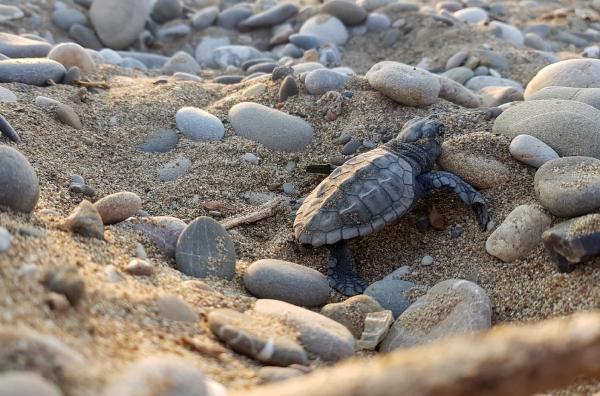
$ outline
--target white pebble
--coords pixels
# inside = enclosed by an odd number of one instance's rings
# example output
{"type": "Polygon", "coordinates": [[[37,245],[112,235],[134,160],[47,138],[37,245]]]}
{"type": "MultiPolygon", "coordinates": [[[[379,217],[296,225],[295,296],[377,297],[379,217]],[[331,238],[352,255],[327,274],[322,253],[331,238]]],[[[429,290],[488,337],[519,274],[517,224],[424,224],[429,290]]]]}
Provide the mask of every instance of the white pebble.
{"type": "Polygon", "coordinates": [[[3,253],[9,250],[11,246],[12,239],[11,235],[6,228],[2,227],[0,227],[0,253],[3,253]]]}
{"type": "Polygon", "coordinates": [[[254,165],[258,165],[260,160],[260,158],[254,154],[252,153],[245,153],[243,157],[244,161],[254,165]]]}
{"type": "Polygon", "coordinates": [[[542,141],[530,135],[517,135],[512,141],[509,147],[509,151],[514,158],[524,163],[533,167],[538,168],[549,161],[560,157],[552,148],[542,141]]]}
{"type": "Polygon", "coordinates": [[[428,266],[433,264],[434,260],[432,256],[427,255],[423,257],[421,261],[421,264],[425,266],[428,266]]]}

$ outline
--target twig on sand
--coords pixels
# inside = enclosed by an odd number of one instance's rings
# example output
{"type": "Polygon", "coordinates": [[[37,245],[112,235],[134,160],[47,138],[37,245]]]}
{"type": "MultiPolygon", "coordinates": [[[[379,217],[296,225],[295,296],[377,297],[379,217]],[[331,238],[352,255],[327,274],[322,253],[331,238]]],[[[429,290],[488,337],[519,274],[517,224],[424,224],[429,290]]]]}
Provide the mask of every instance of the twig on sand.
{"type": "Polygon", "coordinates": [[[110,89],[110,87],[107,83],[100,81],[88,81],[74,80],[73,84],[80,87],[91,88],[110,89]]]}
{"type": "Polygon", "coordinates": [[[256,211],[248,214],[227,219],[221,222],[221,225],[227,230],[243,225],[246,225],[254,223],[272,216],[276,213],[276,209],[283,203],[283,198],[276,198],[263,205],[256,211]]]}

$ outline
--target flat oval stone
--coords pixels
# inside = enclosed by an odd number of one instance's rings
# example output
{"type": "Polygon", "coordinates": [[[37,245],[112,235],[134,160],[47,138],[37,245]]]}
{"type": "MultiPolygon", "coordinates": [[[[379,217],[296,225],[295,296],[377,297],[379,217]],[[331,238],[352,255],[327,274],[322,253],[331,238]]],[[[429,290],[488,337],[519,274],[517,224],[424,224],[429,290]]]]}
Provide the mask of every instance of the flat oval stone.
{"type": "Polygon", "coordinates": [[[481,99],[481,103],[483,107],[497,107],[506,103],[521,101],[523,100],[523,95],[522,91],[511,86],[490,86],[479,89],[478,94],[481,99]]]}
{"type": "Polygon", "coordinates": [[[347,76],[328,69],[318,69],[308,73],[305,79],[305,85],[308,92],[313,95],[322,95],[329,91],[334,91],[342,89],[345,85],[348,79],[347,76]]]}
{"type": "Polygon", "coordinates": [[[216,277],[229,280],[233,277],[235,270],[236,258],[235,247],[226,230],[217,222],[209,217],[202,216],[197,218],[187,226],[181,234],[178,239],[176,250],[176,268],[187,275],[200,278],[211,277],[216,277]]]}
{"type": "Polygon", "coordinates": [[[175,131],[168,129],[159,129],[156,131],[151,133],[145,138],[144,142],[136,147],[141,151],[151,153],[164,153],[170,151],[175,148],[178,143],[179,139],[179,135],[175,131]]]}
{"type": "Polygon", "coordinates": [[[137,194],[130,192],[120,192],[108,195],[97,201],[94,205],[100,214],[105,225],[108,225],[120,222],[135,215],[141,208],[142,204],[141,198],[137,194]]]}
{"type": "Polygon", "coordinates": [[[509,79],[501,78],[490,76],[476,76],[467,81],[465,86],[470,89],[477,92],[484,88],[495,86],[493,87],[505,86],[512,87],[522,92],[524,90],[521,84],[509,79]]]}
{"type": "Polygon", "coordinates": [[[18,82],[31,85],[41,86],[46,85],[47,81],[51,80],[55,82],[61,82],[66,72],[65,66],[55,61],[45,58],[27,58],[23,59],[11,59],[0,61],[0,82],[18,82]]]}
{"type": "Polygon", "coordinates": [[[525,99],[541,89],[550,86],[556,86],[580,88],[600,88],[600,59],[574,59],[566,60],[554,63],[542,68],[528,84],[524,94],[525,99]]]}
{"type": "Polygon", "coordinates": [[[523,35],[519,29],[512,25],[497,21],[491,21],[490,26],[496,30],[496,36],[515,45],[515,46],[522,47],[524,44],[524,39],[523,35]]]}
{"type": "Polygon", "coordinates": [[[225,69],[229,66],[241,67],[242,64],[247,61],[253,59],[261,58],[262,54],[256,48],[243,45],[224,45],[226,46],[221,46],[215,49],[212,54],[212,60],[217,67],[225,69]]]}
{"type": "Polygon", "coordinates": [[[486,251],[491,255],[500,259],[505,262],[512,262],[526,256],[542,242],[542,233],[551,226],[551,218],[541,209],[532,205],[520,205],[515,208],[505,219],[502,223],[489,237],[486,242],[486,251]]]}
{"type": "Polygon", "coordinates": [[[595,211],[600,208],[600,160],[594,158],[577,156],[556,159],[545,163],[536,173],[534,180],[535,191],[541,204],[553,214],[560,217],[572,217],[586,214],[595,211]]]}
{"type": "Polygon", "coordinates": [[[294,327],[299,333],[299,341],[307,351],[317,355],[322,359],[328,361],[336,361],[352,355],[355,350],[355,341],[351,332],[342,325],[322,315],[294,305],[281,301],[265,299],[258,299],[254,307],[254,311],[262,314],[275,316],[284,319],[294,327]]]}
{"type": "Polygon", "coordinates": [[[449,78],[461,84],[463,84],[474,76],[473,70],[467,67],[460,66],[460,67],[451,68],[442,74],[442,76],[449,78]]]}
{"type": "Polygon", "coordinates": [[[261,13],[252,16],[242,21],[238,26],[238,28],[247,29],[253,29],[265,27],[269,27],[277,25],[296,15],[299,9],[297,5],[289,3],[281,3],[272,7],[261,13]]]}
{"type": "Polygon", "coordinates": [[[348,33],[343,23],[337,18],[333,16],[325,14],[320,14],[310,18],[304,22],[299,32],[301,34],[311,34],[320,38],[326,42],[330,42],[337,45],[343,45],[348,39],[348,33]]]}
{"type": "Polygon", "coordinates": [[[524,163],[533,167],[538,168],[548,161],[559,158],[558,154],[549,146],[540,140],[530,135],[519,135],[513,139],[509,147],[509,151],[514,158],[524,163]]]}
{"type": "Polygon", "coordinates": [[[511,138],[524,134],[534,136],[548,145],[562,156],[587,156],[600,158],[600,111],[593,107],[584,103],[576,101],[555,99],[553,100],[532,100],[517,104],[506,109],[496,119],[493,126],[493,133],[507,136],[511,138]]]}
{"type": "Polygon", "coordinates": [[[313,128],[307,122],[302,119],[267,107],[256,103],[246,102],[242,102],[232,107],[229,112],[229,119],[237,135],[257,142],[272,150],[288,152],[296,152],[304,150],[312,141],[313,137],[313,128]]]}
{"type": "Polygon", "coordinates": [[[376,300],[380,304],[383,309],[390,310],[396,318],[410,306],[410,300],[408,299],[410,290],[416,287],[415,283],[397,279],[383,279],[370,284],[364,292],[364,294],[369,296],[376,300]]]}
{"type": "Polygon", "coordinates": [[[289,36],[289,41],[293,44],[302,49],[307,50],[318,47],[325,44],[325,40],[316,35],[312,34],[293,34],[289,36]]]}
{"type": "Polygon", "coordinates": [[[21,143],[21,139],[19,135],[14,129],[10,123],[2,116],[0,114],[0,136],[4,136],[13,142],[17,143],[21,143]]]}
{"type": "Polygon", "coordinates": [[[85,25],[87,22],[87,18],[84,14],[77,10],[72,8],[63,8],[61,9],[56,9],[52,14],[52,21],[58,26],[65,31],[69,31],[72,26],[76,24],[85,25]]]}
{"type": "Polygon", "coordinates": [[[34,372],[25,372],[10,371],[0,374],[0,396],[62,396],[63,394],[57,386],[40,375],[34,372]]]}
{"type": "Polygon", "coordinates": [[[255,297],[281,300],[296,305],[311,307],[323,305],[328,299],[330,290],[327,278],[319,272],[310,268],[287,261],[272,259],[257,260],[249,266],[244,276],[244,285],[255,297]]]}
{"type": "Polygon", "coordinates": [[[216,20],[219,13],[219,8],[214,6],[210,6],[212,7],[207,7],[200,10],[195,13],[192,17],[192,27],[197,30],[202,30],[212,25],[216,20]]]}
{"type": "Polygon", "coordinates": [[[20,212],[29,213],[35,208],[39,198],[39,185],[38,178],[34,169],[29,162],[19,151],[7,146],[0,146],[0,187],[0,207],[8,208],[14,211],[20,212]]]}
{"type": "Polygon", "coordinates": [[[161,24],[178,18],[182,15],[183,9],[181,2],[178,0],[157,0],[154,4],[152,9],[151,16],[153,20],[161,24]]]}
{"type": "Polygon", "coordinates": [[[367,12],[360,5],[344,0],[330,0],[321,5],[320,9],[320,13],[332,15],[338,18],[346,25],[357,25],[363,22],[367,17],[367,12]]]}
{"type": "Polygon", "coordinates": [[[43,41],[34,40],[14,35],[8,33],[0,32],[0,53],[1,53],[11,58],[39,58],[47,56],[53,45],[43,41]]]}
{"type": "Polygon", "coordinates": [[[160,68],[164,66],[169,59],[168,57],[162,55],[151,53],[131,51],[116,51],[116,53],[122,57],[123,61],[121,65],[123,66],[128,59],[126,58],[131,58],[138,61],[146,67],[151,69],[156,68],[160,68]]]}
{"type": "Polygon", "coordinates": [[[193,107],[183,107],[176,112],[176,123],[178,128],[182,133],[184,135],[194,140],[205,141],[212,141],[221,140],[224,135],[224,126],[220,119],[213,115],[203,110],[193,107]]]}
{"type": "Polygon", "coordinates": [[[63,103],[59,103],[55,108],[55,113],[58,119],[63,123],[72,127],[76,129],[82,129],[82,124],[79,117],[72,107],[63,103]]]}
{"type": "Polygon", "coordinates": [[[551,86],[543,88],[536,92],[528,96],[527,100],[542,100],[553,99],[572,100],[585,103],[597,109],[600,109],[600,88],[581,88],[565,87],[551,86]]]}
{"type": "Polygon", "coordinates": [[[150,239],[157,247],[157,248],[168,256],[173,257],[175,256],[176,247],[178,239],[186,226],[185,222],[177,218],[169,216],[151,216],[153,217],[141,218],[137,218],[133,219],[133,227],[150,239]]]}
{"type": "Polygon", "coordinates": [[[380,347],[380,352],[389,352],[398,348],[406,348],[427,343],[450,336],[484,330],[490,328],[492,310],[491,303],[484,290],[474,283],[465,280],[451,279],[439,283],[434,286],[423,296],[417,299],[394,323],[380,347]]]}
{"type": "Polygon", "coordinates": [[[461,21],[473,24],[485,21],[488,17],[487,12],[481,8],[477,7],[469,7],[457,11],[453,13],[453,16],[461,21]]]}
{"type": "Polygon", "coordinates": [[[96,32],[103,43],[108,47],[115,49],[120,49],[128,47],[136,40],[143,29],[150,12],[147,0],[95,0],[90,8],[89,15],[96,32]]]}
{"type": "Polygon", "coordinates": [[[396,62],[388,61],[384,61],[376,64],[367,72],[366,77],[370,85],[378,91],[385,95],[402,104],[410,106],[426,106],[436,102],[441,89],[441,85],[438,79],[433,75],[422,69],[396,62]]]}
{"type": "MultiPolygon", "coordinates": [[[[580,263],[597,257],[600,253],[600,214],[592,214],[565,221],[556,225],[543,233],[542,237],[545,247],[553,254],[567,261],[568,264],[580,263]]],[[[559,260],[559,267],[562,271],[571,269],[569,264],[563,269],[559,260]]]]}
{"type": "Polygon", "coordinates": [[[220,12],[217,18],[217,25],[224,28],[229,29],[235,29],[239,23],[248,18],[252,15],[252,9],[248,4],[242,3],[240,4],[235,4],[232,6],[227,8],[220,12]]]}

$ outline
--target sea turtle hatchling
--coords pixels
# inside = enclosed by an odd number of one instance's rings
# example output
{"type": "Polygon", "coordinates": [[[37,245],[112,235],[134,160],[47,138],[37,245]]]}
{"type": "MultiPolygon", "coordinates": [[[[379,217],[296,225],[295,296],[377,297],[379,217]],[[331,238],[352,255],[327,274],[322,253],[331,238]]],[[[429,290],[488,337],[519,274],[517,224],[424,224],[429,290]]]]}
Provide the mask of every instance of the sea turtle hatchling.
{"type": "Polygon", "coordinates": [[[397,137],[380,147],[356,156],[339,166],[308,195],[298,210],[294,223],[294,235],[300,243],[316,247],[327,245],[330,251],[328,274],[330,286],[345,295],[361,294],[368,284],[354,273],[352,257],[345,240],[370,234],[397,220],[411,209],[417,199],[432,191],[449,187],[466,203],[472,206],[483,229],[487,226],[488,215],[484,198],[478,191],[452,173],[432,170],[441,151],[439,140],[443,133],[443,124],[430,117],[411,120],[403,128],[397,137]]]}

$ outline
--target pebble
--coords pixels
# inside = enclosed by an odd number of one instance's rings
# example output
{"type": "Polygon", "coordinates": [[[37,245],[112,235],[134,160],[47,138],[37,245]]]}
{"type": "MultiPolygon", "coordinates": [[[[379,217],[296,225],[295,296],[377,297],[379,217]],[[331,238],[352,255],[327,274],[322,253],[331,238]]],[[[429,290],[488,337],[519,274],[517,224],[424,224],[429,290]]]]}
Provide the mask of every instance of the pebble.
{"type": "Polygon", "coordinates": [[[304,150],[312,141],[313,137],[313,128],[307,122],[300,118],[267,107],[256,103],[246,102],[242,102],[232,107],[229,112],[229,118],[234,130],[237,135],[257,142],[272,150],[287,152],[296,152],[304,150]]]}
{"type": "Polygon", "coordinates": [[[486,11],[481,8],[477,7],[468,7],[463,9],[462,9],[455,12],[451,15],[459,20],[470,24],[474,24],[482,22],[487,20],[488,16],[486,11]]]}
{"type": "Polygon", "coordinates": [[[510,87],[514,88],[518,90],[522,93],[524,89],[521,84],[520,84],[515,81],[503,78],[499,78],[491,76],[476,76],[467,81],[465,86],[470,89],[477,92],[484,88],[489,87],[510,87]]]}
{"type": "Polygon", "coordinates": [[[0,53],[9,57],[10,58],[39,58],[46,57],[53,46],[44,41],[34,40],[19,36],[13,35],[8,33],[0,32],[0,53]]]}
{"type": "Polygon", "coordinates": [[[143,259],[136,258],[130,261],[127,265],[124,270],[128,273],[132,275],[141,276],[150,276],[153,274],[154,270],[153,266],[147,261],[143,259]]]}
{"type": "Polygon", "coordinates": [[[57,9],[53,12],[51,17],[53,22],[59,27],[65,31],[69,31],[72,26],[76,24],[83,25],[87,25],[87,19],[86,15],[79,11],[75,9],[69,8],[64,8],[62,9],[57,9]]]}
{"type": "Polygon", "coordinates": [[[365,294],[375,299],[380,304],[383,309],[391,310],[394,316],[397,317],[409,307],[410,303],[408,296],[409,291],[416,287],[414,283],[398,279],[385,278],[379,281],[377,281],[368,286],[364,293],[365,294]]]}
{"type": "Polygon", "coordinates": [[[342,21],[333,16],[325,14],[320,14],[310,18],[303,23],[300,29],[299,33],[304,35],[309,34],[316,36],[325,42],[330,42],[337,45],[343,45],[348,39],[348,33],[342,21]]]}
{"type": "Polygon", "coordinates": [[[200,65],[215,68],[220,67],[216,65],[213,59],[213,53],[216,49],[230,44],[230,39],[227,37],[216,37],[206,36],[201,39],[195,50],[195,57],[200,65]]]}
{"type": "Polygon", "coordinates": [[[538,35],[534,33],[526,33],[524,36],[524,44],[528,47],[543,51],[551,52],[555,50],[555,46],[548,42],[538,35]]]}
{"type": "Polygon", "coordinates": [[[308,73],[305,79],[305,85],[308,92],[313,95],[322,95],[329,91],[334,91],[343,89],[348,79],[348,76],[326,69],[318,69],[308,73]]]}
{"type": "Polygon", "coordinates": [[[8,230],[0,225],[0,253],[3,253],[9,250],[12,244],[12,237],[8,230]]]}
{"type": "Polygon", "coordinates": [[[260,13],[254,15],[246,19],[239,23],[238,28],[246,30],[259,28],[270,27],[280,24],[293,17],[298,13],[299,9],[297,5],[290,3],[280,3],[260,13]]]}
{"type": "Polygon", "coordinates": [[[511,262],[525,257],[535,249],[539,245],[542,240],[542,233],[551,226],[551,219],[544,211],[537,207],[532,205],[520,205],[515,208],[505,219],[495,231],[490,235],[485,244],[486,250],[489,254],[505,262],[511,262]]]}
{"type": "Polygon", "coordinates": [[[81,73],[80,69],[76,66],[71,66],[67,71],[63,79],[62,83],[66,85],[74,85],[76,81],[80,81],[81,79],[81,73]]]}
{"type": "Polygon", "coordinates": [[[176,112],[176,121],[177,127],[185,136],[198,141],[211,141],[222,140],[224,135],[224,126],[220,119],[213,115],[203,110],[193,107],[183,107],[176,112]]]}
{"type": "Polygon", "coordinates": [[[76,208],[68,218],[61,224],[60,228],[66,231],[78,234],[85,237],[94,238],[104,240],[104,223],[102,222],[102,218],[93,204],[86,200],[83,200],[76,208]]]}
{"type": "Polygon", "coordinates": [[[213,79],[213,82],[219,84],[225,84],[227,85],[240,83],[244,78],[244,76],[240,75],[222,75],[213,79]]]}
{"type": "Polygon", "coordinates": [[[421,261],[421,265],[425,266],[429,266],[433,264],[434,260],[433,257],[427,255],[423,257],[421,261]]]}
{"type": "Polygon", "coordinates": [[[545,87],[554,86],[581,88],[600,88],[600,60],[596,59],[587,58],[585,59],[573,59],[557,62],[549,65],[541,69],[531,80],[527,86],[524,95],[526,100],[531,95],[545,87]]]}
{"type": "Polygon", "coordinates": [[[223,28],[230,29],[234,29],[238,26],[240,22],[248,18],[252,15],[252,9],[249,4],[245,3],[239,3],[227,8],[220,12],[217,18],[217,25],[223,28]]]}
{"type": "Polygon", "coordinates": [[[172,75],[172,79],[178,81],[189,81],[200,82],[204,80],[201,77],[187,73],[181,72],[176,72],[172,75]]]}
{"type": "Polygon", "coordinates": [[[123,57],[117,52],[111,49],[103,49],[99,51],[99,53],[102,57],[106,63],[114,65],[120,65],[123,61],[123,57]]]}
{"type": "Polygon", "coordinates": [[[435,76],[424,70],[400,63],[391,61],[384,61],[376,64],[366,73],[366,77],[370,85],[375,89],[385,95],[402,104],[409,106],[426,106],[436,102],[441,88],[440,82],[435,76]]]}
{"type": "Polygon", "coordinates": [[[263,366],[258,370],[257,374],[260,378],[262,383],[271,383],[276,382],[283,381],[304,375],[306,373],[298,368],[292,367],[263,366]]]}
{"type": "Polygon", "coordinates": [[[243,279],[245,287],[256,297],[280,300],[296,305],[309,307],[322,306],[328,299],[330,290],[327,278],[319,272],[310,268],[287,261],[272,259],[264,259],[253,262],[247,269],[243,279]]]}
{"type": "Polygon", "coordinates": [[[56,116],[61,122],[74,128],[79,130],[83,128],[82,124],[79,117],[72,107],[66,104],[59,103],[54,109],[56,116]]]}
{"type": "Polygon", "coordinates": [[[261,72],[262,73],[272,73],[272,72],[277,65],[276,63],[270,62],[263,62],[265,63],[261,63],[255,64],[247,68],[247,71],[249,74],[261,72]]]}
{"type": "Polygon", "coordinates": [[[0,87],[0,102],[11,103],[17,102],[18,99],[16,95],[9,89],[2,87],[0,87]]]}
{"type": "Polygon", "coordinates": [[[478,92],[480,98],[482,106],[487,107],[496,107],[506,103],[521,101],[523,100],[523,91],[510,86],[490,86],[481,88],[478,92]]]}
{"type": "Polygon", "coordinates": [[[254,154],[252,153],[245,153],[243,157],[243,160],[253,165],[258,165],[260,161],[260,158],[254,154]]]}
{"type": "Polygon", "coordinates": [[[179,141],[179,135],[174,131],[170,129],[163,129],[161,128],[149,134],[145,139],[143,143],[137,146],[138,149],[144,152],[153,153],[165,153],[170,151],[176,147],[179,141]]]}
{"type": "Polygon", "coordinates": [[[318,356],[325,361],[336,361],[352,355],[355,350],[355,341],[351,332],[342,325],[322,315],[294,305],[281,301],[266,299],[260,299],[255,302],[254,311],[262,314],[275,316],[284,319],[294,327],[299,334],[299,340],[303,347],[309,352],[318,356]]]}
{"type": "Polygon", "coordinates": [[[382,32],[386,30],[391,26],[391,22],[387,15],[380,13],[372,13],[367,16],[366,24],[368,32],[382,32]]]}
{"type": "Polygon", "coordinates": [[[68,299],[72,306],[77,306],[84,297],[85,295],[85,283],[77,268],[70,266],[69,267],[65,267],[49,269],[44,273],[40,282],[49,290],[56,293],[64,295],[68,299]]]}
{"type": "Polygon", "coordinates": [[[239,67],[245,62],[252,59],[260,58],[262,55],[258,50],[252,47],[243,45],[225,45],[214,49],[212,56],[212,60],[215,65],[220,68],[225,69],[230,66],[239,67]]]}
{"type": "Polygon", "coordinates": [[[91,29],[87,27],[80,24],[73,24],[69,30],[69,36],[82,46],[86,48],[92,49],[98,51],[102,49],[103,45],[98,37],[95,32],[91,29]]]}
{"type": "Polygon", "coordinates": [[[357,348],[365,350],[374,350],[385,337],[394,321],[394,317],[390,309],[378,312],[372,312],[367,314],[364,320],[364,329],[359,340],[357,342],[357,348]]]}
{"type": "Polygon", "coordinates": [[[118,223],[125,220],[130,217],[134,216],[141,209],[142,203],[141,198],[135,193],[124,191],[108,195],[96,202],[94,206],[102,218],[104,224],[107,225],[118,223]]]}
{"type": "Polygon", "coordinates": [[[72,175],[70,179],[69,192],[77,194],[83,194],[91,197],[95,195],[95,192],[92,187],[86,184],[82,176],[78,175],[72,175]]]}
{"type": "Polygon", "coordinates": [[[328,14],[336,17],[347,26],[358,25],[365,21],[367,17],[367,12],[360,5],[344,0],[330,0],[321,5],[319,12],[323,14],[328,14]]]}
{"type": "Polygon", "coordinates": [[[463,84],[474,76],[473,70],[467,67],[456,67],[448,70],[441,75],[455,81],[461,84],[463,84]]]}
{"type": "Polygon", "coordinates": [[[198,321],[198,316],[186,301],[175,295],[162,295],[157,298],[156,304],[160,314],[163,318],[173,321],[194,323],[198,321]]]}
{"type": "MultiPolygon", "coordinates": [[[[302,49],[307,50],[319,47],[326,43],[326,40],[322,39],[320,36],[312,34],[293,34],[289,36],[289,41],[293,44],[302,49]]],[[[345,1],[341,0],[339,1],[345,1]]]]}
{"type": "Polygon", "coordinates": [[[365,327],[365,320],[368,314],[384,310],[374,298],[364,294],[351,297],[342,302],[328,304],[323,307],[319,313],[343,325],[350,330],[355,338],[360,338],[365,327]]]}
{"type": "Polygon", "coordinates": [[[185,175],[186,175],[192,164],[190,160],[184,157],[178,157],[166,163],[160,168],[158,173],[159,177],[159,180],[164,182],[169,181],[173,181],[185,175]]]}
{"type": "Polygon", "coordinates": [[[546,87],[530,95],[527,100],[536,100],[555,99],[572,100],[585,103],[598,109],[600,109],[600,88],[581,88],[563,87],[549,86],[551,87],[546,87]]]}
{"type": "Polygon", "coordinates": [[[163,67],[163,72],[167,74],[171,75],[175,73],[180,72],[186,73],[194,75],[200,72],[200,66],[194,57],[183,51],[179,51],[171,57],[165,64],[163,67]]]}
{"type": "Polygon", "coordinates": [[[520,30],[514,26],[502,22],[496,21],[490,22],[490,26],[495,29],[495,35],[503,40],[507,41],[518,47],[522,47],[524,44],[524,37],[520,30]]]}
{"type": "Polygon", "coordinates": [[[0,207],[7,208],[18,212],[29,213],[33,211],[39,199],[39,185],[38,178],[34,169],[29,162],[20,152],[13,148],[6,146],[0,146],[0,187],[0,207]]]}
{"type": "Polygon", "coordinates": [[[493,126],[493,133],[507,136],[511,138],[524,134],[533,136],[544,142],[562,156],[588,156],[600,158],[600,111],[590,105],[576,101],[552,99],[554,100],[532,100],[523,102],[505,109],[496,119],[493,126]],[[570,131],[566,135],[565,131],[570,131]]]}
{"type": "Polygon", "coordinates": [[[554,159],[559,158],[558,154],[550,147],[540,140],[530,135],[517,135],[511,142],[509,149],[512,156],[516,159],[526,164],[536,168],[540,167],[545,163],[554,159]]]}
{"type": "Polygon", "coordinates": [[[484,330],[490,328],[492,310],[491,303],[484,290],[476,284],[466,280],[450,279],[441,282],[432,287],[425,295],[419,298],[395,321],[380,347],[380,352],[389,352],[398,348],[407,348],[450,336],[484,330]]]}
{"type": "Polygon", "coordinates": [[[216,20],[219,13],[219,8],[215,6],[211,6],[202,9],[196,12],[192,17],[192,21],[191,23],[193,28],[197,30],[202,30],[207,28],[213,24],[216,20]]]}
{"type": "Polygon", "coordinates": [[[590,213],[600,208],[600,159],[578,156],[555,159],[547,162],[539,168],[535,175],[534,186],[539,202],[555,216],[564,217],[574,217],[590,213]]]}
{"type": "Polygon", "coordinates": [[[138,396],[142,395],[181,396],[213,396],[208,393],[205,375],[197,368],[193,362],[175,356],[163,355],[158,355],[144,358],[133,363],[118,380],[108,385],[102,395],[107,396],[138,396]]]}
{"type": "Polygon", "coordinates": [[[446,63],[445,69],[448,70],[461,66],[466,62],[470,55],[469,52],[465,51],[460,51],[449,57],[446,63]]]}
{"type": "Polygon", "coordinates": [[[119,49],[126,48],[132,44],[143,30],[150,11],[147,0],[95,0],[92,5],[89,11],[89,16],[97,34],[103,43],[108,47],[115,49],[119,49]]]}
{"type": "Polygon", "coordinates": [[[286,76],[281,84],[279,91],[279,101],[286,101],[289,97],[297,95],[299,91],[297,83],[294,77],[290,75],[286,76]]]}
{"type": "MultiPolygon", "coordinates": [[[[245,314],[229,309],[217,309],[212,311],[208,315],[208,325],[211,331],[221,340],[231,347],[234,351],[250,357],[263,363],[278,366],[288,366],[294,364],[307,365],[308,359],[304,350],[298,343],[289,338],[263,335],[252,326],[253,318],[249,315],[245,314]]],[[[263,333],[269,333],[267,330],[263,333]]]]}
{"type": "Polygon", "coordinates": [[[597,257],[600,253],[600,244],[597,243],[600,232],[600,214],[591,214],[565,221],[558,224],[543,233],[542,239],[547,250],[553,254],[558,256],[566,261],[566,265],[559,261],[559,269],[564,272],[572,269],[571,264],[584,262],[597,257]]]}
{"type": "Polygon", "coordinates": [[[178,18],[182,16],[183,10],[182,3],[178,0],[155,0],[151,13],[151,16],[153,20],[160,24],[162,24],[178,18]]]}
{"type": "Polygon", "coordinates": [[[141,232],[145,236],[153,242],[160,251],[170,257],[174,257],[178,238],[186,227],[186,223],[178,218],[167,216],[153,216],[142,219],[135,219],[134,223],[134,228],[141,232]]]}
{"type": "Polygon", "coordinates": [[[341,151],[342,155],[352,155],[356,153],[362,146],[363,145],[362,140],[356,139],[352,139],[345,143],[341,151]]]}
{"type": "Polygon", "coordinates": [[[118,283],[122,282],[126,280],[122,273],[113,265],[107,265],[109,266],[104,267],[105,276],[108,283],[118,283]]]}
{"type": "Polygon", "coordinates": [[[4,136],[10,140],[11,141],[17,143],[21,143],[21,139],[19,135],[14,129],[11,125],[4,117],[0,115],[0,136],[4,136]]]}
{"type": "Polygon", "coordinates": [[[24,59],[12,59],[0,61],[0,82],[18,82],[31,85],[44,86],[50,80],[57,82],[61,82],[66,72],[65,66],[53,60],[44,58],[26,58],[24,59]]]}
{"type": "Polygon", "coordinates": [[[217,222],[209,217],[201,216],[192,221],[183,231],[178,239],[176,250],[176,268],[187,275],[200,278],[211,277],[216,277],[228,280],[232,278],[235,272],[236,256],[235,247],[227,231],[217,222]]]}
{"type": "Polygon", "coordinates": [[[39,374],[34,372],[18,371],[8,371],[0,374],[0,396],[62,396],[63,394],[61,390],[54,384],[43,377],[39,374]]]}
{"type": "Polygon", "coordinates": [[[297,195],[297,190],[294,184],[292,183],[287,182],[282,184],[282,190],[284,193],[285,194],[291,196],[297,195]]]}

